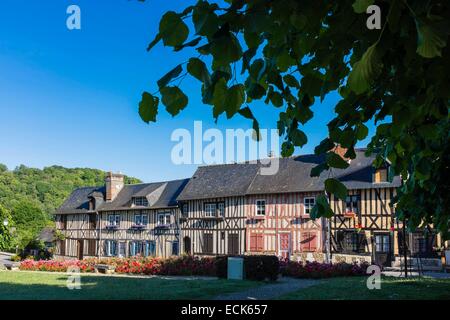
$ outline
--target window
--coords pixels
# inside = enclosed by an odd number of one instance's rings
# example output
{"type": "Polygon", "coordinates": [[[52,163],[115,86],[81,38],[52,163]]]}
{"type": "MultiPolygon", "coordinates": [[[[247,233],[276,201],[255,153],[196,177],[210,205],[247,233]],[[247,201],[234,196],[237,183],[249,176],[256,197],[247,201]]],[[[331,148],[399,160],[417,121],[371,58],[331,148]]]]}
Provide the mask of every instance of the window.
{"type": "Polygon", "coordinates": [[[264,239],[263,234],[257,233],[253,233],[250,237],[250,251],[254,251],[255,252],[264,250],[264,239]]]}
{"type": "Polygon", "coordinates": [[[121,257],[125,257],[126,255],[126,242],[119,242],[119,256],[121,257]]]}
{"type": "Polygon", "coordinates": [[[187,203],[184,203],[182,206],[182,215],[185,217],[189,216],[188,215],[189,208],[187,203]]]}
{"type": "Polygon", "coordinates": [[[223,202],[218,202],[217,204],[217,208],[218,214],[220,217],[224,217],[225,215],[225,203],[223,202]]]}
{"type": "Polygon", "coordinates": [[[346,197],[346,212],[352,212],[356,214],[359,213],[358,207],[359,197],[358,195],[352,195],[346,197]]]}
{"type": "Polygon", "coordinates": [[[130,252],[130,256],[143,255],[143,248],[144,250],[143,242],[137,241],[132,241],[129,243],[130,249],[129,247],[130,252]]]}
{"type": "Polygon", "coordinates": [[[116,256],[117,254],[117,242],[115,241],[110,240],[106,240],[105,243],[105,255],[108,256],[116,256]]]}
{"type": "Polygon", "coordinates": [[[134,219],[134,224],[137,225],[142,226],[146,226],[148,223],[148,215],[146,214],[135,214],[134,219]]]}
{"type": "Polygon", "coordinates": [[[304,252],[315,252],[317,249],[317,237],[316,232],[302,232],[301,235],[301,251],[304,252]]]}
{"type": "Polygon", "coordinates": [[[353,231],[339,231],[337,235],[340,248],[342,252],[353,253],[358,253],[365,252],[366,240],[364,232],[360,234],[353,231]]]}
{"type": "Polygon", "coordinates": [[[385,168],[379,168],[378,170],[377,168],[374,174],[374,182],[376,183],[387,182],[387,169],[385,168]]]}
{"type": "Polygon", "coordinates": [[[109,214],[108,217],[108,225],[111,226],[119,226],[120,224],[120,215],[118,214],[109,214]]]}
{"type": "Polygon", "coordinates": [[[376,235],[375,236],[375,242],[376,252],[381,252],[383,253],[390,252],[390,236],[387,234],[383,235],[380,234],[376,235]]]}
{"type": "Polygon", "coordinates": [[[164,212],[166,213],[159,213],[158,216],[158,225],[170,225],[171,221],[171,214],[168,212],[164,212]]]}
{"type": "Polygon", "coordinates": [[[224,217],[225,215],[225,203],[223,202],[210,202],[204,204],[204,211],[205,217],[224,217]]]}
{"type": "Polygon", "coordinates": [[[151,240],[153,241],[149,241],[147,242],[148,248],[148,255],[153,256],[157,255],[156,254],[156,245],[155,241],[151,240]]]}
{"type": "Polygon", "coordinates": [[[264,200],[256,200],[256,215],[265,215],[266,211],[266,201],[264,200]]]}
{"type": "Polygon", "coordinates": [[[205,217],[215,217],[216,215],[216,203],[205,203],[204,205],[204,209],[205,217]]]}
{"type": "Polygon", "coordinates": [[[312,212],[311,211],[315,204],[315,198],[313,197],[305,197],[304,200],[304,214],[308,215],[312,212]]]}
{"type": "Polygon", "coordinates": [[[173,241],[172,244],[172,255],[178,255],[179,249],[179,242],[177,241],[173,241]]]}
{"type": "Polygon", "coordinates": [[[147,207],[148,205],[148,201],[146,197],[134,197],[133,200],[133,205],[138,206],[143,206],[147,207]]]}
{"type": "Polygon", "coordinates": [[[205,233],[203,235],[203,249],[204,253],[213,253],[213,234],[205,233]]]}

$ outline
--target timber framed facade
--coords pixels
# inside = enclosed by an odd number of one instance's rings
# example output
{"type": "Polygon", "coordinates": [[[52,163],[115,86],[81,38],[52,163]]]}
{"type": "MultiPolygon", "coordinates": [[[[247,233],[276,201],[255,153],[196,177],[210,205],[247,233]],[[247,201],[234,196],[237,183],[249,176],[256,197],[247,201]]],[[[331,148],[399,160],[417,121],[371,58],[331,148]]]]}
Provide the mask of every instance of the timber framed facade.
{"type": "Polygon", "coordinates": [[[324,161],[323,156],[305,155],[286,158],[271,158],[278,163],[278,171],[274,174],[264,176],[261,162],[200,166],[190,179],[135,185],[123,185],[123,175],[108,174],[104,187],[76,189],[56,213],[57,228],[64,234],[66,240],[59,240],[56,247],[56,255],[74,258],[120,256],[126,257],[135,255],[168,257],[172,255],[185,254],[200,256],[257,254],[272,254],[282,258],[306,261],[359,262],[364,261],[386,266],[400,266],[405,249],[409,256],[422,259],[439,268],[435,249],[443,244],[432,230],[423,230],[407,234],[395,217],[395,209],[391,203],[401,182],[398,175],[388,182],[389,164],[376,170],[371,166],[375,158],[365,156],[365,149],[356,149],[356,158],[352,160],[345,159],[343,149],[337,146],[335,151],[350,164],[347,169],[333,169],[333,177],[342,182],[349,190],[346,200],[337,199],[332,195],[328,196],[328,200],[335,215],[330,219],[312,219],[311,212],[319,196],[327,196],[324,190],[324,181],[331,176],[326,172],[317,177],[310,177],[311,169],[324,161]]]}
{"type": "Polygon", "coordinates": [[[106,179],[105,187],[93,188],[82,188],[75,190],[55,214],[56,225],[58,230],[62,233],[64,239],[57,241],[54,255],[81,259],[87,257],[125,257],[137,255],[167,257],[179,254],[180,246],[180,228],[179,224],[181,212],[176,203],[176,197],[187,182],[187,180],[180,180],[157,183],[132,185],[123,185],[123,176],[110,173],[106,179]]]}

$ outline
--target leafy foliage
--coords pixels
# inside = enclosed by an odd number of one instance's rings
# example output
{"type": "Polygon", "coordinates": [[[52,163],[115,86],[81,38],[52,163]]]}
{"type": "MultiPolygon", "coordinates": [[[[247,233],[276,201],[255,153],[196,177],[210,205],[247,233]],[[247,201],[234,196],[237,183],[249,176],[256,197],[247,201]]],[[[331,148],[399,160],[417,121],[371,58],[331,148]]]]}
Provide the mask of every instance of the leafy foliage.
{"type": "Polygon", "coordinates": [[[0,250],[8,250],[12,248],[13,247],[13,243],[10,231],[11,226],[14,223],[11,216],[10,212],[0,205],[0,250]],[[6,220],[8,221],[8,225],[6,227],[3,222],[6,220]]]}
{"type": "MultiPolygon", "coordinates": [[[[450,2],[442,0],[350,0],[334,1],[312,0],[228,0],[225,5],[201,0],[179,13],[167,12],[161,20],[159,31],[149,48],[161,41],[178,52],[185,45],[196,49],[199,55],[188,61],[188,73],[201,82],[202,102],[211,106],[214,119],[225,113],[228,119],[238,113],[251,120],[255,129],[260,128],[250,109],[251,101],[262,100],[279,109],[278,129],[285,140],[282,146],[282,156],[290,156],[294,151],[294,146],[303,146],[308,139],[301,127],[313,117],[311,107],[317,99],[323,100],[330,92],[338,91],[342,98],[335,106],[336,117],[328,125],[329,136],[314,150],[318,154],[326,154],[326,162],[316,167],[311,174],[316,176],[325,169],[346,167],[345,161],[330,154],[337,143],[348,149],[346,157],[355,158],[354,145],[369,134],[365,122],[374,121],[379,126],[368,147],[368,153],[377,154],[375,165],[380,165],[386,159],[391,163],[391,175],[401,175],[404,182],[395,199],[398,217],[409,222],[411,229],[423,224],[432,224],[445,234],[449,231],[448,175],[449,133],[450,63],[447,39],[450,32],[450,2]],[[366,8],[373,3],[382,9],[382,30],[368,30],[366,8]],[[186,43],[191,34],[194,38],[186,43]]],[[[168,87],[160,88],[164,104],[173,116],[188,105],[188,99],[177,86],[177,94],[167,95],[168,87]]],[[[316,203],[315,212],[316,216],[330,216],[331,211],[325,197],[316,203]]],[[[328,193],[344,194],[342,187],[335,182],[329,182],[326,187],[328,193]]],[[[146,105],[154,116],[158,103],[146,105]]],[[[153,121],[154,117],[143,117],[144,121],[153,121]]]]}

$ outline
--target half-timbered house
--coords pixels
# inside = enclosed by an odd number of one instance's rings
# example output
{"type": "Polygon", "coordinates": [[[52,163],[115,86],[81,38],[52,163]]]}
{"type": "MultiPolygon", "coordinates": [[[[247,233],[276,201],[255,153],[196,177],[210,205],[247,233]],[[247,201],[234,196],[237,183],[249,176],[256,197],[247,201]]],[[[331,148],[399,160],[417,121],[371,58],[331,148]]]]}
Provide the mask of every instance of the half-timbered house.
{"type": "Polygon", "coordinates": [[[246,163],[206,166],[197,170],[178,198],[182,209],[182,220],[181,225],[182,251],[199,255],[246,254],[273,254],[286,257],[297,255],[305,257],[323,259],[323,242],[322,219],[311,221],[309,214],[315,202],[316,195],[321,192],[320,188],[304,190],[304,184],[309,183],[309,171],[307,180],[297,180],[290,177],[287,167],[294,159],[275,159],[280,162],[280,169],[276,175],[267,176],[261,175],[261,163],[246,163]]]}
{"type": "Polygon", "coordinates": [[[56,255],[60,256],[81,258],[90,257],[133,256],[137,255],[166,257],[179,254],[179,221],[180,211],[177,205],[176,198],[188,180],[180,180],[152,183],[125,185],[123,175],[109,173],[105,180],[105,185],[101,187],[90,187],[76,189],[55,213],[56,228],[62,233],[64,239],[58,241],[56,247],[56,255]]]}

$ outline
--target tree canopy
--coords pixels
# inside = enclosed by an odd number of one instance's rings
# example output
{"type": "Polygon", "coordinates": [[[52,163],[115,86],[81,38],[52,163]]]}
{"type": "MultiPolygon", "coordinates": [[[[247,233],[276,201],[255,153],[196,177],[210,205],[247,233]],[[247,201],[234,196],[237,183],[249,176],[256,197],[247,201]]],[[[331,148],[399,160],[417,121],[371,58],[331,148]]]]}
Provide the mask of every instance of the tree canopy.
{"type": "MultiPolygon", "coordinates": [[[[159,42],[177,52],[186,49],[195,49],[196,53],[185,63],[175,66],[156,83],[158,89],[154,93],[144,92],[139,107],[140,116],[145,122],[156,121],[160,100],[169,113],[175,116],[188,105],[188,96],[183,93],[180,83],[188,75],[201,82],[201,94],[203,103],[211,106],[212,116],[216,119],[223,113],[228,119],[238,114],[249,119],[256,131],[260,127],[251,110],[251,101],[260,100],[279,109],[278,130],[284,140],[281,151],[283,156],[292,155],[295,146],[301,147],[307,143],[307,133],[302,131],[302,126],[315,116],[310,107],[318,100],[322,101],[329,93],[338,91],[340,99],[335,106],[335,118],[328,123],[328,136],[315,149],[315,154],[325,154],[326,161],[311,171],[313,176],[334,168],[345,168],[348,164],[332,152],[337,143],[348,149],[346,157],[355,158],[354,145],[368,136],[367,122],[374,121],[378,126],[368,146],[368,153],[376,154],[375,167],[387,160],[391,164],[390,179],[400,174],[403,182],[394,201],[398,217],[407,222],[410,228],[430,224],[446,235],[449,229],[449,131],[450,65],[448,39],[450,31],[450,3],[446,0],[345,0],[335,1],[313,0],[228,0],[221,2],[201,0],[179,12],[168,11],[161,18],[158,32],[148,47],[148,51],[159,42]],[[376,4],[380,10],[381,29],[367,28],[367,7],[376,4]]],[[[325,185],[327,192],[344,199],[347,191],[340,182],[332,178],[325,185]]],[[[326,199],[319,199],[313,211],[313,217],[333,215],[326,199]]]]}

